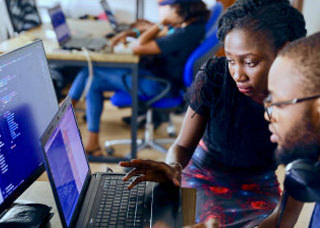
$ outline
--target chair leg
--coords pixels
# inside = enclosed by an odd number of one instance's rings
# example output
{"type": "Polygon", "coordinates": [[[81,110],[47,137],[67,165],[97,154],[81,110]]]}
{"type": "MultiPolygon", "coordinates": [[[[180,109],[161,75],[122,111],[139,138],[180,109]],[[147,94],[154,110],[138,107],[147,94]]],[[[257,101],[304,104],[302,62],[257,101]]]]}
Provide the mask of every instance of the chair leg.
{"type": "Polygon", "coordinates": [[[169,137],[174,138],[177,136],[176,131],[176,129],[174,125],[173,126],[172,117],[172,113],[169,114],[169,119],[167,128],[167,132],[169,136],[169,137]]]}
{"type": "MultiPolygon", "coordinates": [[[[168,152],[166,148],[161,145],[164,144],[172,144],[175,140],[174,138],[160,139],[154,139],[154,126],[152,120],[152,109],[148,109],[147,113],[146,114],[146,122],[144,135],[144,139],[137,139],[137,151],[139,151],[146,148],[151,148],[163,153],[164,153],[168,152]]],[[[106,141],[104,145],[106,150],[108,151],[108,147],[109,148],[114,145],[124,144],[127,145],[131,144],[131,139],[121,139],[123,140],[118,140],[106,141]]]]}
{"type": "MultiPolygon", "coordinates": [[[[117,140],[105,141],[104,146],[106,148],[110,147],[114,145],[130,145],[131,143],[131,139],[119,139],[117,140]]],[[[137,139],[137,143],[138,145],[143,143],[143,140],[141,139],[137,139]]]]}

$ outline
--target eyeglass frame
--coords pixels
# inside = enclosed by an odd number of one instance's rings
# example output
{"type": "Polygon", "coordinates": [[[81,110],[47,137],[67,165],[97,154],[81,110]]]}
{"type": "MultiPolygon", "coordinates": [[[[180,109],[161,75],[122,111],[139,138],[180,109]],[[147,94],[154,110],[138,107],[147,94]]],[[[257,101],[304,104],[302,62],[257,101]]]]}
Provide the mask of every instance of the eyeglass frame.
{"type": "Polygon", "coordinates": [[[272,115],[273,109],[272,111],[272,106],[278,106],[285,105],[296,104],[301,102],[315,99],[320,98],[320,95],[316,95],[302,98],[296,98],[284,101],[275,102],[271,102],[271,98],[270,100],[271,94],[269,94],[263,101],[263,103],[265,111],[266,112],[269,119],[270,120],[272,120],[272,115]]]}

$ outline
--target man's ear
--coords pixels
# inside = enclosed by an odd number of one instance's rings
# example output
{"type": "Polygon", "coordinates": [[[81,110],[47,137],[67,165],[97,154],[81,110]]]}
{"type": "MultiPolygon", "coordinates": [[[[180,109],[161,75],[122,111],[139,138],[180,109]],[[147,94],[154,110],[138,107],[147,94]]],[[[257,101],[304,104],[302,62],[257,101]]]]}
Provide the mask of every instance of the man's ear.
{"type": "Polygon", "coordinates": [[[312,118],[315,124],[315,126],[319,126],[319,130],[320,128],[320,98],[317,98],[314,103],[313,106],[312,116],[313,116],[312,118]]]}
{"type": "Polygon", "coordinates": [[[316,103],[318,115],[320,116],[320,98],[317,98],[316,103]]]}

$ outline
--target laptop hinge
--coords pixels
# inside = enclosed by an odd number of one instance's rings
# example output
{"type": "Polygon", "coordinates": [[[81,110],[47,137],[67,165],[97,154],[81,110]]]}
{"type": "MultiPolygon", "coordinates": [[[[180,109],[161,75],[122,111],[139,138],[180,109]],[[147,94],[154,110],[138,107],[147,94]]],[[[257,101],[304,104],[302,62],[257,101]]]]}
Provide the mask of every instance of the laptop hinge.
{"type": "Polygon", "coordinates": [[[77,223],[76,227],[89,227],[93,226],[93,222],[95,221],[89,221],[90,215],[92,212],[93,207],[97,194],[96,194],[99,188],[99,184],[101,179],[101,175],[93,174],[92,174],[90,183],[89,184],[80,212],[77,223]]]}

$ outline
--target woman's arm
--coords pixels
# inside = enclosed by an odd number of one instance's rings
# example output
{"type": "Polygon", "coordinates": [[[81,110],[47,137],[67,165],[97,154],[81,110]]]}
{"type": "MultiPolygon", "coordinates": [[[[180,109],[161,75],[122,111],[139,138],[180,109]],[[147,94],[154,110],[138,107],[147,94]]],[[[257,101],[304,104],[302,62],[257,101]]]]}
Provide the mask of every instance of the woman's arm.
{"type": "Polygon", "coordinates": [[[294,199],[290,196],[288,196],[287,200],[283,214],[281,218],[281,222],[279,223],[279,227],[277,227],[278,221],[280,217],[281,211],[279,210],[281,202],[283,201],[283,197],[280,202],[278,206],[270,216],[261,223],[258,227],[261,228],[293,228],[295,225],[299,217],[301,211],[303,207],[304,203],[301,202],[294,199]]]}
{"type": "Polygon", "coordinates": [[[111,46],[113,47],[119,43],[121,42],[124,43],[126,42],[126,38],[129,37],[135,37],[137,36],[136,32],[129,30],[125,31],[119,33],[110,40],[111,46]]]}
{"type": "Polygon", "coordinates": [[[166,163],[179,162],[184,167],[187,165],[205,130],[208,120],[208,116],[202,116],[198,114],[194,114],[194,110],[189,107],[186,113],[180,132],[175,142],[170,148],[166,157],[166,163]]]}
{"type": "Polygon", "coordinates": [[[182,167],[178,164],[180,164],[184,167],[187,165],[196,147],[204,132],[208,119],[209,118],[196,114],[192,117],[194,111],[190,108],[188,108],[183,124],[178,137],[176,141],[170,149],[167,156],[166,163],[148,160],[134,159],[129,162],[120,162],[120,165],[124,167],[130,167],[135,168],[124,177],[124,181],[128,180],[135,175],[140,174],[133,182],[129,184],[128,188],[131,188],[140,182],[145,181],[152,181],[165,183],[166,182],[170,182],[176,185],[176,186],[180,186],[181,175],[182,167]]]}
{"type": "Polygon", "coordinates": [[[143,55],[153,55],[160,54],[161,52],[161,50],[155,40],[162,32],[158,25],[154,24],[145,32],[138,38],[138,42],[136,46],[133,48],[133,52],[134,54],[143,55]]]}
{"type": "Polygon", "coordinates": [[[161,54],[161,50],[158,45],[155,41],[151,41],[145,44],[141,45],[139,45],[139,44],[133,47],[133,53],[137,55],[152,55],[161,54]]]}
{"type": "Polygon", "coordinates": [[[161,31],[160,27],[156,24],[153,25],[138,38],[138,41],[139,45],[143,45],[149,42],[154,40],[161,31]]]}

